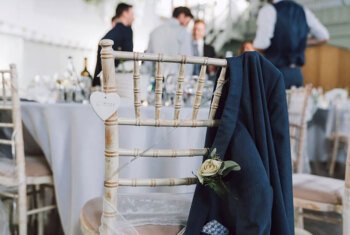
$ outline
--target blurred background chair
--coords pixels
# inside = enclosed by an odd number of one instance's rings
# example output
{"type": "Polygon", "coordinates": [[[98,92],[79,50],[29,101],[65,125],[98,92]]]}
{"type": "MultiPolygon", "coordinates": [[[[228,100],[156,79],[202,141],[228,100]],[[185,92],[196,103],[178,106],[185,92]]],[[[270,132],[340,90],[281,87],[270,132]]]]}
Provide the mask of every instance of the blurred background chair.
{"type": "Polygon", "coordinates": [[[306,154],[305,149],[307,126],[307,119],[308,103],[312,88],[312,85],[306,85],[305,87],[299,88],[293,88],[286,91],[288,108],[289,120],[290,135],[291,143],[291,150],[293,165],[293,171],[299,173],[303,172],[305,164],[309,163],[304,161],[303,155],[306,154]]]}
{"type": "Polygon", "coordinates": [[[13,199],[10,216],[11,228],[13,234],[18,230],[19,235],[27,235],[28,216],[37,215],[37,234],[42,235],[44,231],[44,221],[43,212],[54,209],[55,205],[44,206],[45,186],[49,185],[52,187],[53,183],[51,171],[46,162],[44,156],[25,156],[24,150],[23,135],[21,116],[20,101],[18,93],[16,66],[12,64],[8,70],[0,70],[0,80],[1,92],[0,109],[1,114],[0,127],[2,130],[0,140],[0,144],[3,150],[0,156],[0,195],[3,200],[13,199]],[[32,201],[30,209],[28,202],[32,201]],[[18,223],[18,229],[13,224],[18,223]],[[8,133],[11,138],[6,138],[8,133]]]}
{"type": "Polygon", "coordinates": [[[350,198],[350,150],[348,146],[346,165],[346,173],[345,180],[341,180],[328,177],[299,173],[293,175],[294,205],[296,209],[296,220],[300,226],[303,226],[303,218],[307,218],[324,222],[333,223],[343,223],[343,235],[350,235],[350,210],[349,206],[350,198]],[[326,214],[322,213],[312,213],[315,212],[327,212],[326,214]]]}
{"type": "Polygon", "coordinates": [[[332,153],[329,162],[329,175],[334,176],[335,167],[339,150],[341,144],[348,145],[348,134],[350,130],[350,104],[348,101],[346,95],[345,99],[340,99],[333,102],[331,115],[335,117],[330,117],[333,122],[334,129],[330,132],[330,139],[332,142],[332,153]]]}

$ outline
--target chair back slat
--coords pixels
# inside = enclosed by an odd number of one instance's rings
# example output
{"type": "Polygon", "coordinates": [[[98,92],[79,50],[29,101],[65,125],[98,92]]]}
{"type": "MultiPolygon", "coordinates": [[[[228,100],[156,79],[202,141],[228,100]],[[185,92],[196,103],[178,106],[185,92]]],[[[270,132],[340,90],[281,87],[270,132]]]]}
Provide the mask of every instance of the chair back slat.
{"type": "Polygon", "coordinates": [[[1,83],[0,81],[1,87],[1,102],[3,106],[6,106],[8,102],[9,97],[11,94],[11,85],[10,87],[11,81],[10,82],[11,71],[9,70],[2,70],[1,72],[0,70],[1,79],[1,83]]]}
{"type": "Polygon", "coordinates": [[[182,103],[183,91],[184,90],[183,86],[185,78],[185,59],[183,59],[183,61],[180,65],[176,91],[175,97],[174,112],[174,120],[179,120],[181,107],[182,107],[182,103]]]}
{"type": "Polygon", "coordinates": [[[8,105],[4,106],[5,105],[1,105],[0,108],[0,110],[12,110],[12,106],[8,105]]]}
{"type": "Polygon", "coordinates": [[[201,103],[205,81],[206,71],[207,65],[205,64],[201,66],[199,77],[197,83],[197,87],[195,95],[195,100],[193,106],[192,116],[192,120],[196,120],[198,115],[198,113],[201,103]]]}
{"type": "MultiPolygon", "coordinates": [[[[185,178],[171,178],[151,179],[120,179],[118,182],[118,186],[122,186],[141,187],[149,187],[170,186],[177,186],[188,185],[192,185],[197,183],[197,178],[193,177],[189,177],[185,178]]],[[[112,184],[107,186],[112,187],[112,184]]]]}
{"type": "Polygon", "coordinates": [[[14,124],[12,123],[0,123],[0,128],[13,128],[14,126],[14,124]]]}
{"type": "Polygon", "coordinates": [[[219,120],[198,120],[200,119],[195,120],[191,119],[173,120],[166,120],[146,119],[134,119],[118,118],[118,122],[115,122],[119,125],[126,125],[141,126],[145,126],[166,127],[213,127],[218,125],[219,124],[219,120]]]}
{"type": "Polygon", "coordinates": [[[209,119],[212,120],[214,119],[219,103],[222,93],[222,89],[225,82],[226,71],[226,67],[223,67],[221,70],[217,83],[216,89],[215,89],[212,102],[211,105],[209,116],[209,119]]]}
{"type": "Polygon", "coordinates": [[[141,114],[140,109],[141,105],[140,96],[140,70],[139,61],[135,59],[134,62],[133,80],[134,82],[134,99],[135,117],[137,119],[139,119],[141,114]]]}
{"type": "MultiPolygon", "coordinates": [[[[139,53],[139,60],[144,61],[149,61],[156,62],[161,60],[162,62],[167,63],[181,63],[183,60],[184,56],[182,55],[166,55],[143,53],[139,53]]],[[[227,63],[226,59],[222,59],[203,57],[185,56],[186,58],[186,64],[204,64],[216,66],[221,67],[226,67],[227,63]]],[[[110,55],[111,57],[115,58],[119,58],[125,60],[134,60],[135,56],[133,54],[137,52],[114,51],[113,51],[112,51],[110,55]]],[[[105,42],[108,40],[108,39],[106,40],[101,40],[105,42]]]]}
{"type": "Polygon", "coordinates": [[[14,143],[14,141],[7,139],[0,139],[0,144],[5,145],[13,145],[14,143]]]}
{"type": "Polygon", "coordinates": [[[141,149],[119,149],[118,153],[120,157],[128,157],[132,156],[137,157],[156,157],[154,158],[163,157],[187,157],[202,156],[208,153],[208,149],[204,148],[202,149],[180,149],[182,150],[176,149],[171,150],[165,149],[150,149],[152,150],[145,151],[141,149]]]}
{"type": "MultiPolygon", "coordinates": [[[[345,181],[345,186],[346,188],[349,192],[350,193],[350,165],[350,144],[347,144],[347,151],[346,164],[345,181]]],[[[348,137],[348,143],[350,143],[350,134],[348,137]]],[[[348,195],[346,196],[349,197],[350,197],[350,194],[348,195]]],[[[348,205],[349,207],[350,210],[350,205],[348,205]]]]}
{"type": "Polygon", "coordinates": [[[160,61],[156,62],[156,67],[155,90],[155,118],[158,123],[160,119],[160,115],[162,104],[162,100],[163,84],[162,65],[160,61]]]}
{"type": "Polygon", "coordinates": [[[6,86],[5,82],[4,73],[1,73],[1,77],[2,89],[2,97],[3,105],[6,105],[6,99],[7,101],[6,92],[6,86]]]}
{"type": "Polygon", "coordinates": [[[306,85],[305,87],[299,88],[294,87],[286,91],[286,95],[288,107],[289,121],[290,141],[292,150],[292,154],[296,155],[291,157],[293,157],[293,161],[294,171],[298,173],[303,172],[303,161],[304,139],[306,134],[307,128],[306,117],[307,113],[308,101],[311,94],[312,85],[306,85]]]}

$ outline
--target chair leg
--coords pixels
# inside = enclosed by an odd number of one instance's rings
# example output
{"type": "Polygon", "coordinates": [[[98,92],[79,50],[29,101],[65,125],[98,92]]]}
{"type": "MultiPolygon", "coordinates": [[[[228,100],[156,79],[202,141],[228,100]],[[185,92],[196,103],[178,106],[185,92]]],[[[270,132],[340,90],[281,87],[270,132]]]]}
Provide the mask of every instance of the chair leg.
{"type": "Polygon", "coordinates": [[[294,209],[295,221],[296,227],[301,228],[303,229],[304,227],[303,210],[302,208],[296,208],[294,209]]]}
{"type": "Polygon", "coordinates": [[[12,199],[12,201],[10,207],[9,216],[9,220],[10,230],[11,234],[17,234],[15,230],[16,230],[15,222],[14,220],[16,212],[17,203],[16,199],[12,199]]]}
{"type": "Polygon", "coordinates": [[[343,198],[343,208],[342,215],[343,231],[343,235],[350,235],[350,189],[349,187],[345,187],[345,190],[343,198]]]}
{"type": "Polygon", "coordinates": [[[339,137],[337,136],[335,136],[333,148],[331,159],[329,170],[329,175],[332,176],[334,175],[334,170],[337,156],[338,152],[339,144],[339,137]]]}
{"type": "MultiPolygon", "coordinates": [[[[31,189],[30,194],[28,194],[28,196],[30,200],[30,205],[27,206],[28,210],[30,210],[36,208],[37,208],[36,194],[35,187],[34,185],[30,185],[27,187],[31,189]]],[[[32,229],[36,226],[37,222],[36,215],[29,215],[28,218],[28,227],[32,229]]],[[[35,232],[37,232],[36,230],[35,232]]]]}
{"type": "Polygon", "coordinates": [[[19,185],[18,196],[18,215],[19,231],[19,235],[27,235],[27,200],[26,189],[26,185],[27,184],[23,183],[19,185]]]}
{"type": "MultiPolygon", "coordinates": [[[[39,212],[37,215],[38,221],[37,225],[37,229],[38,235],[43,235],[44,231],[44,212],[39,212]]],[[[35,185],[35,189],[37,193],[36,192],[37,202],[37,208],[39,208],[43,207],[43,203],[42,192],[43,188],[39,185],[35,185]]]]}

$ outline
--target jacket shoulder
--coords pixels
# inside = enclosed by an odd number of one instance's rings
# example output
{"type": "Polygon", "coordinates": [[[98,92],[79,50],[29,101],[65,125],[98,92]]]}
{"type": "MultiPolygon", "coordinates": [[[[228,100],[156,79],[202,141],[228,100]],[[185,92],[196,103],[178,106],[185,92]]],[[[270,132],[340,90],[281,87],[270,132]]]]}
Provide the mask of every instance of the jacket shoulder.
{"type": "Polygon", "coordinates": [[[248,64],[251,69],[257,69],[261,71],[262,79],[266,87],[274,86],[276,83],[281,82],[281,78],[283,81],[283,76],[279,69],[272,64],[269,60],[259,53],[255,51],[250,51],[252,52],[246,52],[243,54],[245,62],[245,64],[248,64]]]}

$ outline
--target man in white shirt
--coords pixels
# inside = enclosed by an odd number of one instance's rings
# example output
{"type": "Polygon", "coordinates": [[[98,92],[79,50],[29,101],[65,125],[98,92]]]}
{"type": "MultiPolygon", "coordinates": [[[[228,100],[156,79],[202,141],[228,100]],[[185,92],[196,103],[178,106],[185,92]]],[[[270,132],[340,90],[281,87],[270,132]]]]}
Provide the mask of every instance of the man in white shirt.
{"type": "MultiPolygon", "coordinates": [[[[186,55],[191,56],[193,55],[192,46],[192,42],[191,35],[187,32],[186,28],[191,20],[194,18],[189,8],[185,7],[176,7],[173,12],[173,17],[166,22],[155,29],[151,33],[148,46],[147,53],[160,53],[168,55],[186,55]]],[[[166,76],[172,74],[178,74],[178,64],[173,64],[168,63],[164,65],[162,70],[165,77],[166,76]]],[[[185,70],[186,75],[192,75],[193,68],[192,64],[185,67],[185,70]]]]}
{"type": "Polygon", "coordinates": [[[286,89],[288,89],[292,86],[303,86],[303,77],[301,71],[301,67],[305,62],[305,50],[307,46],[323,44],[329,40],[329,34],[326,28],[320,22],[310,10],[290,0],[275,0],[270,2],[273,4],[268,4],[259,11],[257,22],[257,30],[255,39],[253,43],[255,49],[263,52],[268,59],[281,71],[284,76],[286,89]],[[307,36],[311,33],[311,37],[307,36]]]}

